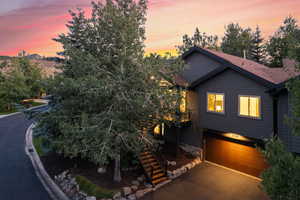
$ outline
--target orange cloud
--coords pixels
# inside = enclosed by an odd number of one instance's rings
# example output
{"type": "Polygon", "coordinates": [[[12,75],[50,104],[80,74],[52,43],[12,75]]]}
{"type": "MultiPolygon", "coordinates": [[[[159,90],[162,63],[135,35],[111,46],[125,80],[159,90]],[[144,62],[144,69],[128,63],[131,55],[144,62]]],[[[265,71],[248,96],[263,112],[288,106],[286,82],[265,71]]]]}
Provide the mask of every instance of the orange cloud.
{"type": "MultiPolygon", "coordinates": [[[[149,5],[146,40],[147,52],[156,52],[163,53],[168,50],[174,51],[174,46],[181,43],[182,35],[186,34],[190,34],[194,31],[195,27],[199,27],[201,31],[216,35],[222,37],[225,25],[232,22],[238,22],[244,27],[248,26],[254,28],[259,24],[265,37],[273,33],[278,27],[286,16],[291,15],[300,20],[300,1],[292,0],[253,0],[249,1],[241,0],[221,0],[213,2],[209,0],[190,0],[186,1],[178,0],[150,0],[149,5]]],[[[39,53],[43,55],[51,56],[56,55],[56,52],[61,50],[61,46],[51,39],[55,37],[60,33],[67,31],[65,25],[69,19],[68,10],[78,7],[82,7],[89,12],[89,8],[90,0],[45,0],[42,4],[35,0],[26,0],[26,6],[16,8],[9,11],[0,13],[0,55],[16,55],[18,51],[23,49],[31,53],[39,53]]]]}

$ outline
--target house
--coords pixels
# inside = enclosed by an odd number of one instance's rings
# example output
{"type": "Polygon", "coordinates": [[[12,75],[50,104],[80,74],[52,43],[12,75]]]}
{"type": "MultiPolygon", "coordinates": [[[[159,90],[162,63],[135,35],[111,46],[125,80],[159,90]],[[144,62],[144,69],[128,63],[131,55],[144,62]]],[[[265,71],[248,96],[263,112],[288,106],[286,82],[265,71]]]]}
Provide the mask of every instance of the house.
{"type": "Polygon", "coordinates": [[[294,65],[288,60],[284,61],[288,65],[284,68],[270,68],[252,61],[223,53],[205,49],[194,47],[184,54],[183,57],[188,67],[181,75],[180,80],[184,80],[188,87],[186,94],[186,105],[192,113],[188,124],[185,122],[181,128],[169,127],[162,127],[160,131],[156,130],[156,134],[161,134],[168,143],[183,143],[195,146],[201,148],[203,153],[203,158],[207,161],[249,174],[255,176],[259,176],[262,171],[268,166],[260,153],[255,146],[264,146],[264,140],[276,135],[285,143],[290,152],[300,153],[300,137],[293,136],[290,130],[284,121],[285,116],[290,115],[289,98],[288,91],[284,88],[284,83],[293,77],[300,75],[295,69],[294,65]]]}

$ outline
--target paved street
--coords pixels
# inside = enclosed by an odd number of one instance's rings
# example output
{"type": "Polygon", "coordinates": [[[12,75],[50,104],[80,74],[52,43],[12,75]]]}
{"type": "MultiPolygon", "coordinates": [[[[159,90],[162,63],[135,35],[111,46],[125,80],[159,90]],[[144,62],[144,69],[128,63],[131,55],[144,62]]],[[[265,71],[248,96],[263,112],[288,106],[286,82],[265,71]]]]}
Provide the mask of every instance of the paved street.
{"type": "Polygon", "coordinates": [[[212,165],[207,163],[204,163],[196,167],[186,174],[158,190],[157,191],[146,196],[143,200],[268,200],[265,194],[260,190],[259,185],[259,181],[257,180],[223,168],[212,165]]]}
{"type": "Polygon", "coordinates": [[[16,115],[0,119],[0,200],[51,200],[48,194],[43,187],[41,183],[37,177],[34,171],[30,160],[27,156],[24,149],[25,141],[25,133],[27,128],[30,124],[30,122],[24,118],[23,114],[16,115]]]}

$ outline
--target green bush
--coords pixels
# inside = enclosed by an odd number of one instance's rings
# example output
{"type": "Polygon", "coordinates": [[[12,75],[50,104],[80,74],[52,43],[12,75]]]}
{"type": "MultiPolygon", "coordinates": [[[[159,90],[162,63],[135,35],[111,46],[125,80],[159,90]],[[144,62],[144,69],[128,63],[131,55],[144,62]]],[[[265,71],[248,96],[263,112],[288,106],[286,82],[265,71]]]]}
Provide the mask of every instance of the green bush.
{"type": "Polygon", "coordinates": [[[97,198],[112,198],[115,192],[116,191],[109,190],[98,186],[94,184],[86,178],[82,176],[76,176],[76,180],[79,185],[80,189],[90,196],[94,196],[97,198]]]}
{"type": "Polygon", "coordinates": [[[33,137],[33,143],[36,150],[39,156],[41,156],[45,155],[42,147],[43,139],[42,137],[33,137]]]}

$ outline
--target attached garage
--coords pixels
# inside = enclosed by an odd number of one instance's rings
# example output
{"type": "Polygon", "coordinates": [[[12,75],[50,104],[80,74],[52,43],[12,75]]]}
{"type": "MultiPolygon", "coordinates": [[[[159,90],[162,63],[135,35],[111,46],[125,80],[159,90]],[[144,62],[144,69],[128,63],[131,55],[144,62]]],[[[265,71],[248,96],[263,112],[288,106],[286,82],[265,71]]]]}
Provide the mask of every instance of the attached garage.
{"type": "Polygon", "coordinates": [[[205,159],[208,161],[245,173],[254,176],[259,177],[262,171],[266,169],[268,165],[265,161],[262,154],[255,148],[253,142],[237,141],[238,140],[228,139],[225,137],[217,137],[213,135],[206,134],[205,145],[205,159]]]}

